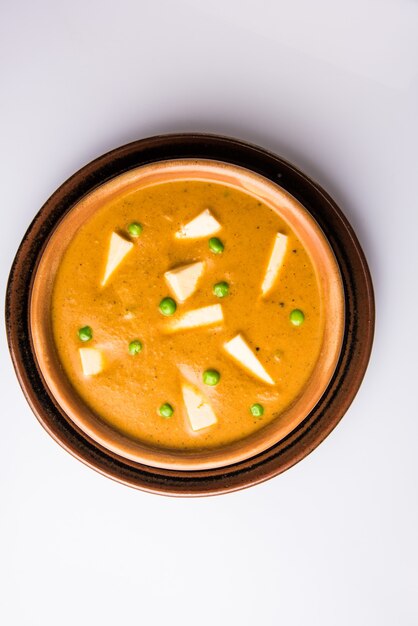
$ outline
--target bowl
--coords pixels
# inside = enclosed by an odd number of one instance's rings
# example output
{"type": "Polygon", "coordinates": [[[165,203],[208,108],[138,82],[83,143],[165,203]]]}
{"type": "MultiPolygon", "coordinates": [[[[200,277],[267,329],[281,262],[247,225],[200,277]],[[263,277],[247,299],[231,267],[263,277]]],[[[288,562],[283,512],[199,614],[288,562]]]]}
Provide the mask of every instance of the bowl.
{"type": "Polygon", "coordinates": [[[372,283],[363,253],[349,224],[330,197],[306,176],[284,160],[261,149],[233,139],[214,136],[181,134],[155,137],[138,141],[114,150],[84,167],[59,188],[42,208],[30,226],[17,253],[11,272],[7,291],[6,322],[10,350],[21,386],[36,416],[48,432],[66,449],[89,466],[110,477],[131,486],[157,493],[176,495],[206,495],[227,492],[252,485],[280,473],[304,457],[326,437],[348,408],[360,384],[367,366],[373,338],[374,310],[372,283]],[[303,393],[279,418],[249,437],[216,450],[181,451],[160,449],[134,440],[107,425],[83,402],[67,379],[58,359],[52,336],[50,313],[52,292],[56,272],[68,244],[81,224],[101,206],[119,193],[161,182],[178,180],[203,180],[221,183],[241,190],[279,211],[291,225],[314,262],[328,313],[325,326],[323,346],[316,366],[303,393]]]}

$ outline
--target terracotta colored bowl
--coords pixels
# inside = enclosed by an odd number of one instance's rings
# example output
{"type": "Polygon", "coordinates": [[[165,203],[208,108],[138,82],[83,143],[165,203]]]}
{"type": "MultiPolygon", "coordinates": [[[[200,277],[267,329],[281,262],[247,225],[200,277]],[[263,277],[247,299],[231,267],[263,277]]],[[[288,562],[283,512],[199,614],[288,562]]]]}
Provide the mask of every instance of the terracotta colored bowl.
{"type": "Polygon", "coordinates": [[[70,420],[92,439],[108,450],[136,462],[162,468],[180,470],[201,470],[227,466],[251,457],[271,447],[295,429],[318,402],[333,375],[340,353],[344,329],[344,296],[339,268],[333,252],[317,223],[299,203],[280,187],[260,175],[243,168],[213,160],[193,159],[183,160],[177,159],[157,162],[135,168],[113,178],[83,197],[60,221],[51,234],[34,273],[30,304],[30,329],[36,360],[51,393],[70,420]],[[78,229],[89,217],[116,197],[160,183],[196,180],[218,183],[240,190],[272,208],[291,226],[314,263],[321,292],[322,305],[327,314],[324,321],[324,334],[319,357],[313,372],[298,398],[274,420],[252,435],[234,443],[211,450],[189,451],[170,450],[147,445],[116,431],[99,418],[85,403],[70,384],[60,363],[53,338],[51,319],[52,295],[56,274],[68,246],[78,229]]]}
{"type": "Polygon", "coordinates": [[[364,256],[351,228],[329,196],[305,176],[283,160],[262,150],[231,139],[202,135],[170,135],[138,141],[108,153],[82,169],[57,190],[40,211],[26,233],[12,266],[7,293],[6,320],[10,350],[21,386],[34,412],[47,431],[73,455],[100,472],[128,485],[154,492],[183,496],[221,493],[252,485],[280,473],[305,456],[324,439],[341,418],[356,393],[366,369],[373,339],[374,311],[372,284],[364,256]],[[308,250],[316,265],[327,310],[333,311],[325,328],[325,339],[319,362],[304,393],[285,415],[246,440],[214,452],[194,454],[170,453],[149,448],[120,435],[104,424],[87,408],[68,383],[57,359],[50,328],[50,300],[55,273],[67,245],[78,226],[111,195],[151,181],[173,180],[180,177],[216,180],[243,189],[282,211],[290,195],[299,202],[289,202],[289,221],[308,250]]]}

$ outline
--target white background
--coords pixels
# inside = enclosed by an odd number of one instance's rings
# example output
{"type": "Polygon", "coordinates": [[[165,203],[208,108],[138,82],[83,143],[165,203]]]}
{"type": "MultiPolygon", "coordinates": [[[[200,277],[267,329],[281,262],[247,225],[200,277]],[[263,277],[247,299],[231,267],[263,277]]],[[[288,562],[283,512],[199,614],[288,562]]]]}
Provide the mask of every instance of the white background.
{"type": "Polygon", "coordinates": [[[169,131],[205,131],[227,134],[262,145],[286,157],[322,184],[338,201],[355,228],[369,260],[376,292],[377,320],[375,344],[370,366],[358,397],[339,426],[315,452],[284,475],[246,491],[209,499],[179,500],[139,493],[110,481],[75,461],[46,435],[28,409],[12,370],[3,331],[0,338],[1,429],[0,434],[0,623],[6,626],[106,625],[123,624],[201,626],[259,625],[268,626],[417,626],[418,416],[415,399],[418,384],[418,233],[417,179],[418,175],[418,1],[408,0],[205,0],[70,0],[2,0],[0,20],[1,95],[0,102],[1,181],[0,286],[3,295],[12,258],[31,218],[56,187],[82,165],[106,151],[134,139],[169,131]]]}

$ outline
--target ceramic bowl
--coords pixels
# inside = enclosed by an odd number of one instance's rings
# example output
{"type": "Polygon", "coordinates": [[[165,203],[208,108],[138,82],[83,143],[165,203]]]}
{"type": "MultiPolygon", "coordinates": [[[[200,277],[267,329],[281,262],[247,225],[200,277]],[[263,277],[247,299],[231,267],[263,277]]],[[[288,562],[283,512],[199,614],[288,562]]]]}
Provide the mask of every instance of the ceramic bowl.
{"type": "Polygon", "coordinates": [[[42,208],[30,226],[18,250],[11,272],[7,291],[6,322],[10,351],[21,386],[36,416],[48,432],[68,451],[91,467],[114,479],[134,487],[158,493],[184,496],[223,493],[252,485],[280,473],[304,457],[324,439],[343,416],[357,391],[366,369],[373,339],[374,311],[372,283],[364,256],[352,229],[332,199],[316,184],[284,160],[261,149],[233,139],[205,135],[184,134],[155,137],[135,142],[114,150],[84,167],[59,188],[42,208]],[[215,451],[193,453],[169,452],[150,448],[119,434],[101,421],[79,398],[67,380],[57,359],[50,326],[50,303],[55,273],[67,245],[77,228],[106,200],[116,194],[149,183],[193,178],[215,181],[232,185],[283,211],[315,263],[327,309],[332,312],[326,324],[323,348],[317,365],[303,394],[281,418],[244,440],[215,451]]]}

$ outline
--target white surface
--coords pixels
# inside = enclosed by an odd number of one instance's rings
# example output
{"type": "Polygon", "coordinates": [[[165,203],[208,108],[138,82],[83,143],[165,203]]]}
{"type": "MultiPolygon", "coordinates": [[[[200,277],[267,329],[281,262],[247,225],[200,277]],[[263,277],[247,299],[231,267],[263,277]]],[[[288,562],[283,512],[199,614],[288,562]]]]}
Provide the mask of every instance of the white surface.
{"type": "Polygon", "coordinates": [[[337,429],[314,453],[284,475],[255,488],[227,496],[194,500],[178,500],[143,494],[111,482],[75,461],[46,435],[31,414],[12,371],[5,342],[1,334],[0,541],[0,623],[9,626],[57,626],[126,624],[200,626],[262,625],[267,626],[415,626],[418,622],[417,593],[418,471],[417,348],[418,283],[417,132],[418,2],[411,0],[297,0],[81,1],[3,1],[0,19],[1,98],[0,107],[2,218],[0,249],[2,294],[12,259],[26,227],[40,206],[61,182],[89,160],[122,143],[160,132],[190,130],[220,132],[254,142],[285,156],[325,186],[343,208],[358,233],[373,272],[377,304],[376,341],[369,370],[355,402],[337,429]]]}

